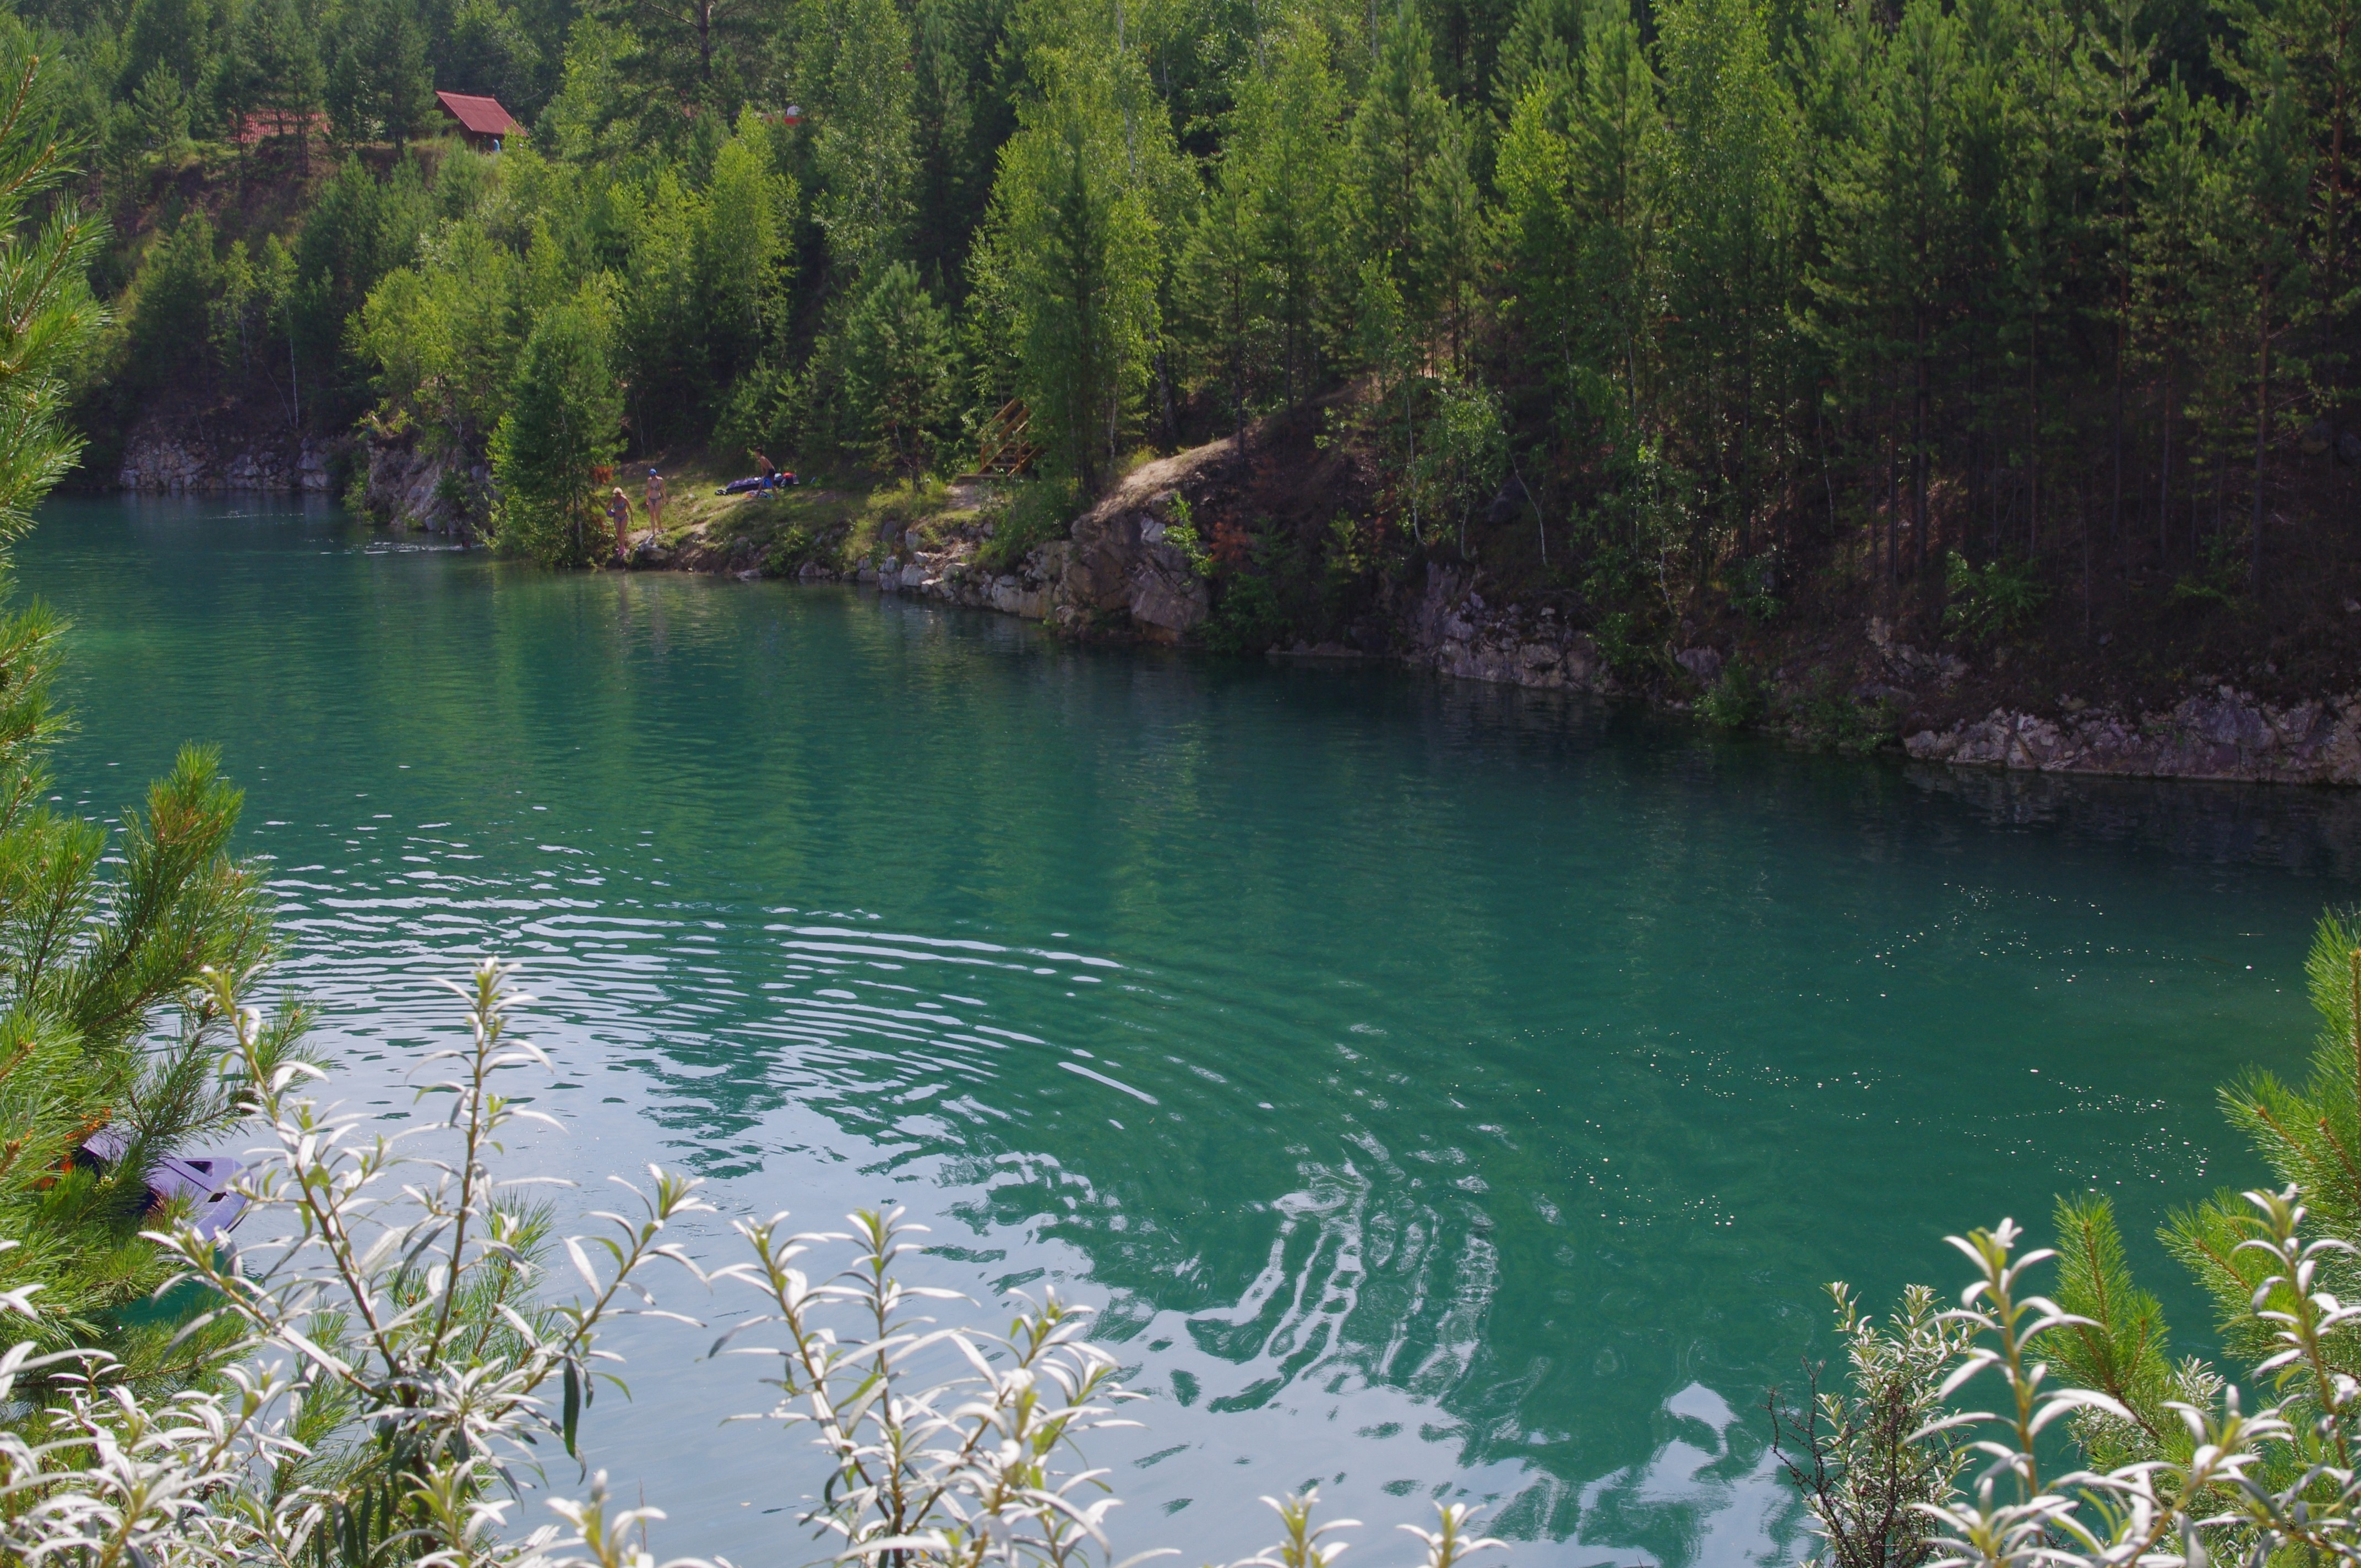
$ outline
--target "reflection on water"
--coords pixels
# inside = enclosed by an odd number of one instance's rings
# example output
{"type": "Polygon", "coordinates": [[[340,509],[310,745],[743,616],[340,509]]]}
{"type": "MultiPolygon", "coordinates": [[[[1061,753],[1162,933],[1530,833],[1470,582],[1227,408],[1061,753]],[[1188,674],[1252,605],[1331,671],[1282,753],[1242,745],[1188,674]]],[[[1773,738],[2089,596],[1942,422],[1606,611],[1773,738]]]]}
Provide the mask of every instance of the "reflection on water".
{"type": "MultiPolygon", "coordinates": [[[[535,1100],[568,1127],[520,1157],[585,1179],[659,1159],[706,1173],[726,1212],[792,1210],[804,1223],[891,1201],[930,1227],[926,1277],[978,1295],[1057,1286],[1093,1301],[1149,1407],[1103,1454],[1129,1499],[1123,1541],[1221,1561],[1263,1544],[1258,1495],[1317,1480],[1338,1510],[1372,1521],[1364,1554],[1437,1497],[1487,1498],[1522,1561],[1677,1567],[1773,1562],[1795,1551],[1795,1516],[1763,1444],[1763,1392],[1829,1346],[1817,1287],[1844,1277],[1881,1301],[1909,1278],[1951,1279],[1940,1234],[2010,1213],[2037,1222],[2059,1190],[2104,1186],[2190,1339],[2202,1310],[2143,1238],[2167,1207],[2248,1171],[2209,1093],[2237,1065],[2301,1058],[2300,961],[2312,913],[2354,885],[2354,801],[2345,795],[1989,778],[1796,757],[1530,692],[1053,646],[1019,623],[777,585],[541,576],[467,554],[393,547],[326,517],[61,503],[23,553],[22,576],[77,620],[69,799],[107,815],[189,735],[218,739],[249,793],[247,845],[274,858],[294,984],[323,1000],[351,1094],[394,1113],[404,1066],[448,1018],[430,979],[488,948],[520,958],[564,1075],[535,1100]]],[[[634,1403],[594,1413],[594,1458],[673,1513],[669,1547],[766,1561],[808,1475],[779,1438],[717,1422],[762,1403],[746,1364],[699,1362],[697,1335],[633,1329],[634,1403]]]]}

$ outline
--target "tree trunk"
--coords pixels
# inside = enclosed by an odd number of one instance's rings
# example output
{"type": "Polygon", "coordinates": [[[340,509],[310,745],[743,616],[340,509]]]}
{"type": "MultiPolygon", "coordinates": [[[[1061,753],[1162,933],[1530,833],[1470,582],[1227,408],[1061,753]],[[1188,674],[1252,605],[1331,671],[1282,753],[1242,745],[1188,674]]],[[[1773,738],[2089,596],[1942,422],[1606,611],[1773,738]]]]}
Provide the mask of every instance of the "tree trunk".
{"type": "Polygon", "coordinates": [[[1912,562],[1914,575],[1923,577],[1928,540],[1928,491],[1929,486],[1927,436],[1931,400],[1927,323],[1924,309],[1920,310],[1916,324],[1917,353],[1914,405],[1913,500],[1914,530],[1912,562]]]}
{"type": "Polygon", "coordinates": [[[2162,450],[2159,473],[2159,501],[2158,522],[2159,564],[2160,568],[2169,568],[2169,527],[2173,424],[2176,399],[2175,375],[2176,367],[2168,359],[2162,424],[2162,450]]]}
{"type": "Polygon", "coordinates": [[[2037,560],[2040,514],[2040,412],[2038,370],[2038,318],[2037,311],[2031,334],[2028,364],[2026,478],[2028,547],[2028,559],[2037,560]]]}
{"type": "Polygon", "coordinates": [[[2128,297],[2126,292],[2117,327],[2114,358],[2112,419],[2112,488],[2110,530],[2111,549],[2121,546],[2124,503],[2125,393],[2124,381],[2124,365],[2128,311],[2128,297]]]}
{"type": "Polygon", "coordinates": [[[2258,592],[2265,510],[2266,459],[2269,410],[2272,289],[2267,282],[2261,292],[2258,340],[2257,418],[2255,444],[2249,575],[2249,591],[2258,592]]]}

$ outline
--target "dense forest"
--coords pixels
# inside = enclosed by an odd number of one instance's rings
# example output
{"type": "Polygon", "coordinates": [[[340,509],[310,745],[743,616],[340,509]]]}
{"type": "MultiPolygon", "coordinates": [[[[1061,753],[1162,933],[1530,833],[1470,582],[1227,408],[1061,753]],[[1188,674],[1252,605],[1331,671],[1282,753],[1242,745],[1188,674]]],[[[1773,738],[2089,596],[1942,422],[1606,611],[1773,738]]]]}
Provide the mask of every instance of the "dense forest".
{"type": "MultiPolygon", "coordinates": [[[[590,467],[685,446],[920,474],[970,464],[979,429],[1014,398],[1028,408],[1044,473],[1086,495],[1148,450],[1244,432],[1356,453],[1363,482],[1286,551],[1309,577],[1464,555],[1543,588],[1767,624],[1828,587],[1968,641],[2039,621],[2084,636],[2129,618],[2263,617],[2272,650],[2318,600],[2337,617],[2361,439],[2342,427],[2361,281],[2354,119],[2361,76],[2356,0],[14,0],[60,123],[87,148],[86,199],[115,225],[95,280],[115,320],[80,394],[102,442],[159,397],[208,400],[322,433],[363,426],[444,449],[490,477],[469,503],[536,553],[559,558],[590,467]],[[497,95],[530,130],[491,155],[440,140],[435,89],[497,95]]],[[[1271,554],[1234,536],[1233,562],[1271,554]]]]}

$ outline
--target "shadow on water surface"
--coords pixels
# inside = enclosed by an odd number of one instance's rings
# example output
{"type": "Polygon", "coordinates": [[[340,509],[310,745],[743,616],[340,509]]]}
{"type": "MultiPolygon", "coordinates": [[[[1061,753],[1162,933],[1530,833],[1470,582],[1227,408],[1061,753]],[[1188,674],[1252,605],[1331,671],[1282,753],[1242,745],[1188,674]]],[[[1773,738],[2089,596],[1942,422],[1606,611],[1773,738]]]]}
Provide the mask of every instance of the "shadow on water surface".
{"type": "MultiPolygon", "coordinates": [[[[928,1277],[976,1293],[1057,1284],[1105,1305],[1105,1332],[1155,1401],[1107,1458],[1129,1498],[1124,1539],[1213,1561],[1262,1544],[1257,1495],[1317,1479],[1343,1511],[1389,1525],[1458,1490],[1495,1499],[1521,1560],[1684,1567],[1770,1562],[1793,1546],[1795,1518],[1763,1449],[1762,1391],[1828,1347],[1818,1286],[1845,1277],[1882,1302],[1907,1278],[1952,1279],[1940,1234],[2009,1213],[2038,1223],[2058,1190],[2109,1190],[2189,1341],[2202,1311],[2145,1238],[2169,1205],[2255,1173],[2212,1109],[2213,1086],[2247,1062],[2292,1067],[2306,1048],[2300,965],[2312,916],[2355,884],[2355,803],[2325,793],[1973,776],[1803,756],[1559,697],[1402,676],[1060,647],[1019,622],[783,585],[538,574],[470,554],[396,549],[335,519],[82,503],[58,505],[21,553],[21,576],[77,620],[66,798],[103,815],[189,735],[219,739],[249,793],[247,843],[275,859],[294,982],[324,1002],[356,1096],[396,1110],[400,1069],[445,1014],[427,979],[487,948],[521,958],[565,1077],[537,1100],[570,1127],[523,1157],[583,1179],[658,1158],[704,1170],[730,1211],[792,1209],[807,1223],[888,1198],[932,1226],[928,1277]]],[[[596,1418],[597,1458],[673,1511],[673,1549],[771,1557],[782,1454],[715,1418],[757,1403],[746,1367],[699,1363],[684,1334],[634,1331],[635,1404],[596,1418]]]]}

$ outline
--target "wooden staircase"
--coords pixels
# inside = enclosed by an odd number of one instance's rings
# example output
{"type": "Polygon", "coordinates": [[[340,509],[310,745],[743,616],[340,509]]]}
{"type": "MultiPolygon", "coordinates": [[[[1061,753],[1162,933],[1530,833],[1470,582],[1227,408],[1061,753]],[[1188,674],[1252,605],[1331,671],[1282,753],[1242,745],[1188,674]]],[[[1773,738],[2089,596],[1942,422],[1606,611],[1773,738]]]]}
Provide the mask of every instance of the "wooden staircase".
{"type": "Polygon", "coordinates": [[[983,476],[1015,477],[1028,468],[1039,455],[1040,449],[1029,437],[1029,411],[1020,400],[1010,400],[987,422],[980,433],[977,473],[983,476]]]}

